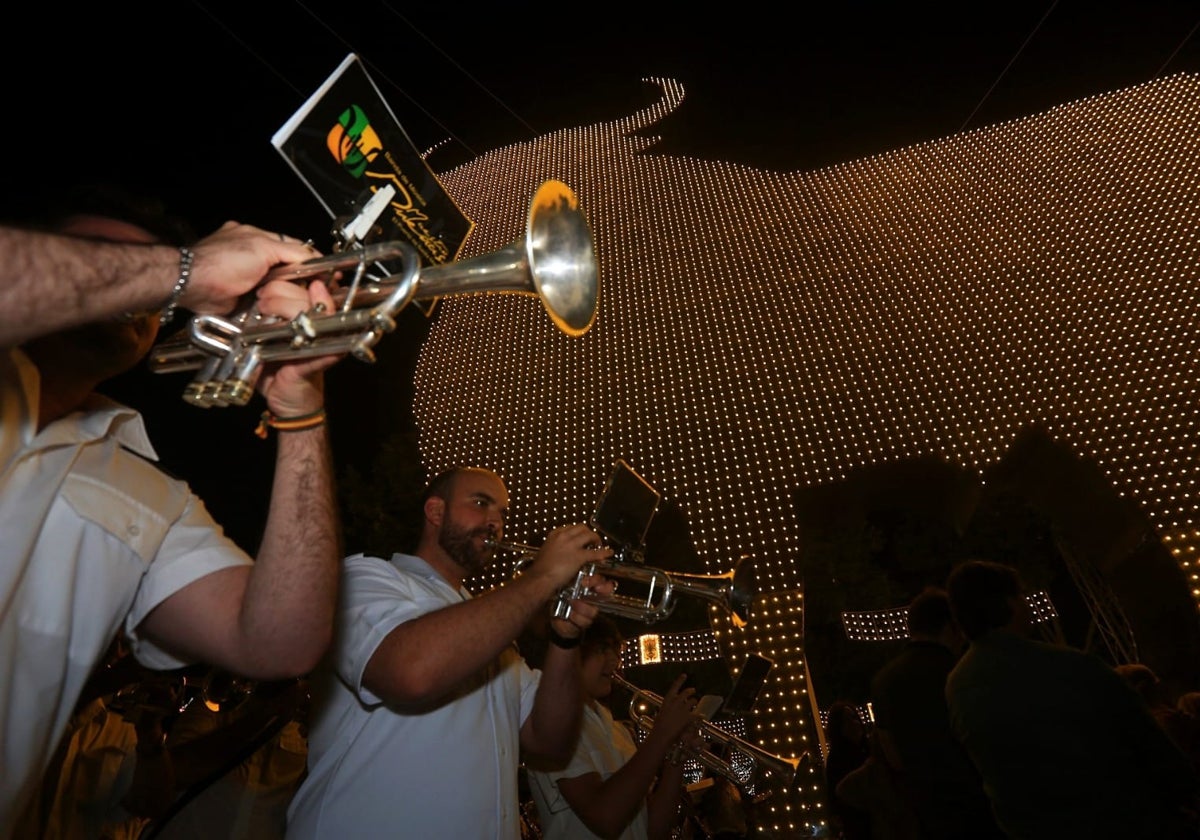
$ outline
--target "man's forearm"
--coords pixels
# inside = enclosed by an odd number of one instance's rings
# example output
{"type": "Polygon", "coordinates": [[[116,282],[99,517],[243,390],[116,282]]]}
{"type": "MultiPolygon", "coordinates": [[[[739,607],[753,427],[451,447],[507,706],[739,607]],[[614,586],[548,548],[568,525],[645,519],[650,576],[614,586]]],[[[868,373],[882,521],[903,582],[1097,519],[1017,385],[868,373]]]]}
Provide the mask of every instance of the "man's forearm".
{"type": "Polygon", "coordinates": [[[551,643],[547,649],[541,677],[527,731],[522,739],[522,747],[538,754],[551,758],[569,758],[582,713],[583,696],[581,685],[579,649],[563,650],[551,643]]]}
{"type": "Polygon", "coordinates": [[[326,425],[279,434],[273,489],[264,535],[246,591],[239,622],[246,643],[254,645],[255,658],[265,665],[272,662],[282,677],[307,673],[320,657],[331,640],[342,550],[339,519],[333,488],[333,465],[326,425]]]}
{"type": "Polygon", "coordinates": [[[364,684],[375,693],[391,702],[401,704],[422,704],[439,698],[492,661],[517,638],[537,611],[546,608],[549,600],[557,591],[552,582],[533,573],[527,573],[475,598],[436,610],[406,622],[393,630],[378,647],[364,673],[364,684]]]}
{"type": "Polygon", "coordinates": [[[11,347],[36,337],[116,315],[125,311],[144,311],[161,307],[168,298],[179,271],[179,249],[166,245],[118,244],[0,226],[0,325],[0,346],[11,347]]]}

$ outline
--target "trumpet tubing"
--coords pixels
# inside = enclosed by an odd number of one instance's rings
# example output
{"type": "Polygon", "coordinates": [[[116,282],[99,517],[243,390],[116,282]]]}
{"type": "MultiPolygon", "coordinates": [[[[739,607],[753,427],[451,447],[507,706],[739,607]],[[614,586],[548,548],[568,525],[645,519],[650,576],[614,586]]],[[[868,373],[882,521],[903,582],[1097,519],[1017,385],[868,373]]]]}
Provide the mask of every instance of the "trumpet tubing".
{"type": "MultiPolygon", "coordinates": [[[[553,615],[558,618],[569,618],[572,600],[586,600],[602,612],[651,624],[669,617],[675,608],[678,594],[701,598],[724,608],[731,616],[736,626],[745,626],[749,621],[751,605],[756,594],[756,583],[752,556],[742,556],[731,571],[718,575],[689,574],[670,572],[623,559],[620,554],[607,561],[589,563],[580,569],[572,586],[562,589],[556,601],[553,615]],[[644,597],[638,597],[615,593],[602,597],[585,585],[585,579],[599,574],[612,580],[637,582],[645,588],[644,597]]],[[[517,572],[537,553],[538,548],[522,544],[489,540],[487,544],[496,549],[514,551],[524,556],[517,566],[517,572]]]]}
{"type": "MultiPolygon", "coordinates": [[[[746,756],[752,767],[751,778],[757,777],[760,769],[766,769],[766,781],[777,787],[784,787],[793,783],[803,756],[791,758],[775,755],[726,731],[706,720],[701,720],[700,727],[705,739],[719,743],[746,756]]],[[[661,709],[663,701],[661,696],[636,686],[617,673],[613,673],[612,681],[631,693],[632,697],[629,708],[630,716],[634,723],[646,732],[653,728],[653,718],[640,712],[637,708],[638,704],[644,704],[656,710],[661,709]]],[[[747,783],[738,773],[731,762],[706,749],[695,750],[685,749],[685,753],[712,772],[722,776],[740,788],[744,788],[747,783]]]]}
{"type": "Polygon", "coordinates": [[[283,360],[346,354],[368,363],[376,361],[372,347],[387,333],[396,329],[396,315],[413,300],[431,301],[446,296],[484,292],[506,292],[538,297],[555,326],[570,337],[582,336],[594,324],[598,306],[599,277],[590,230],[571,188],[553,179],[540,185],[529,207],[524,236],[507,247],[473,258],[420,269],[415,250],[403,242],[382,242],[274,270],[267,279],[297,280],[354,271],[350,286],[333,292],[336,312],[308,311],[289,321],[260,315],[253,305],[230,316],[199,315],[181,333],[153,347],[147,363],[153,372],[198,371],[183,393],[186,401],[202,406],[245,405],[252,396],[263,364],[283,360]],[[381,279],[365,276],[368,265],[400,259],[402,269],[381,279]]]}

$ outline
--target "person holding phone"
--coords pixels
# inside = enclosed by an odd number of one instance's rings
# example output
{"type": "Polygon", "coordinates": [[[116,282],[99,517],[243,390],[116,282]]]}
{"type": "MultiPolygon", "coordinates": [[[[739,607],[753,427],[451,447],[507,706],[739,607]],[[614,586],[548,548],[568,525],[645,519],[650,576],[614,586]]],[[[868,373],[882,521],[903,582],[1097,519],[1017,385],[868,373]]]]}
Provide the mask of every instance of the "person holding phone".
{"type": "Polygon", "coordinates": [[[663,697],[652,728],[639,745],[625,723],[616,721],[604,702],[613,690],[613,674],[620,668],[623,639],[615,621],[602,614],[583,632],[581,644],[581,679],[586,700],[581,731],[572,756],[565,765],[549,766],[527,761],[530,785],[537,807],[544,840],[573,840],[597,837],[645,840],[668,838],[683,818],[680,808],[684,792],[683,769],[685,750],[698,751],[704,744],[700,735],[695,690],[685,686],[687,674],[679,675],[663,697]]]}

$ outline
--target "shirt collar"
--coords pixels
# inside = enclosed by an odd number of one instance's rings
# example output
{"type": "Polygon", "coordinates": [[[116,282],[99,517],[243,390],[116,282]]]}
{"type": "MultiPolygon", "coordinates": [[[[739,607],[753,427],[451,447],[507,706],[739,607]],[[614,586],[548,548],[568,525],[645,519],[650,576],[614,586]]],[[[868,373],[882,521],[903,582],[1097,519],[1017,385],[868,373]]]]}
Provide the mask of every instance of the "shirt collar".
{"type": "Polygon", "coordinates": [[[79,409],[53,422],[39,432],[35,440],[39,447],[85,444],[110,437],[123,447],[149,460],[157,461],[158,457],[146,432],[143,419],[136,410],[98,394],[92,394],[79,409]]]}
{"type": "Polygon", "coordinates": [[[394,553],[390,561],[396,569],[430,580],[434,580],[453,591],[457,591],[458,595],[465,600],[471,597],[470,592],[463,587],[454,590],[442,575],[424,560],[418,556],[400,553],[394,553]]]}

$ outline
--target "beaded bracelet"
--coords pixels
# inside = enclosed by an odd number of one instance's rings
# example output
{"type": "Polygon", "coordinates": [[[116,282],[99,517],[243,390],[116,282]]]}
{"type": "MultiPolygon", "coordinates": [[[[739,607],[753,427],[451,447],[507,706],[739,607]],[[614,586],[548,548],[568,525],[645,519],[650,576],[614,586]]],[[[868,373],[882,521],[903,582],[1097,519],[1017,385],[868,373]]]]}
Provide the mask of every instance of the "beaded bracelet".
{"type": "Polygon", "coordinates": [[[254,433],[264,440],[268,434],[268,427],[283,432],[301,431],[317,427],[325,423],[326,419],[325,409],[322,408],[308,414],[284,418],[278,417],[268,410],[263,412],[254,433]]]}
{"type": "Polygon", "coordinates": [[[160,326],[165,326],[173,320],[176,309],[190,279],[195,254],[187,247],[180,247],[179,275],[169,296],[160,313],[160,326]]]}

